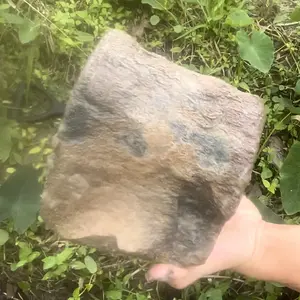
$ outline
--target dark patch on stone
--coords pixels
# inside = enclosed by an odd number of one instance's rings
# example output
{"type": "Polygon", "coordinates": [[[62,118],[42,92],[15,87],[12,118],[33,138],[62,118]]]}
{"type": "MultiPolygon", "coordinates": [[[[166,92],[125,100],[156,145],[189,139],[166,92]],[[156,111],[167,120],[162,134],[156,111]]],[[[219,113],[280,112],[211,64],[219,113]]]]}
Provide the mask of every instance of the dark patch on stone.
{"type": "MultiPolygon", "coordinates": [[[[184,181],[181,185],[178,197],[177,196],[178,210],[178,232],[181,232],[188,236],[191,229],[196,228],[201,229],[204,225],[205,227],[214,220],[223,219],[222,214],[215,203],[213,196],[212,188],[208,182],[200,182],[195,183],[184,181]],[[191,218],[195,218],[194,222],[191,222],[191,218]]],[[[200,238],[196,231],[195,233],[194,231],[195,237],[200,238]]]]}
{"type": "Polygon", "coordinates": [[[124,112],[121,111],[119,105],[111,106],[106,100],[104,94],[99,94],[99,91],[95,94],[89,91],[82,88],[81,93],[84,97],[85,101],[92,107],[89,111],[90,115],[90,118],[94,120],[95,124],[94,124],[97,128],[104,127],[112,129],[117,121],[118,120],[123,120],[127,118],[124,112]]]}
{"type": "Polygon", "coordinates": [[[129,150],[130,154],[131,154],[137,157],[141,157],[144,156],[148,147],[147,143],[144,138],[142,133],[140,130],[136,129],[137,130],[132,130],[127,132],[123,134],[118,137],[118,142],[123,145],[129,150]]]}
{"type": "Polygon", "coordinates": [[[223,163],[227,163],[229,160],[229,158],[225,148],[224,142],[219,138],[211,135],[205,134],[200,134],[196,132],[189,130],[186,126],[179,122],[173,122],[169,124],[175,136],[177,142],[178,142],[196,145],[195,150],[201,163],[210,166],[213,161],[218,164],[223,163]]]}
{"type": "Polygon", "coordinates": [[[174,135],[177,142],[187,142],[189,141],[188,136],[188,131],[186,126],[179,122],[171,122],[170,125],[171,130],[172,130],[174,135]]]}
{"type": "Polygon", "coordinates": [[[190,136],[190,141],[196,145],[200,146],[199,147],[196,151],[200,158],[200,159],[208,157],[207,161],[211,160],[211,159],[215,161],[217,164],[224,163],[228,162],[228,156],[226,152],[224,150],[224,145],[222,141],[220,139],[213,136],[208,135],[204,134],[192,133],[190,136]]]}
{"type": "Polygon", "coordinates": [[[81,105],[75,105],[68,110],[66,111],[64,119],[64,130],[63,130],[61,138],[70,139],[78,139],[87,136],[89,130],[89,126],[88,124],[90,116],[90,115],[85,107],[81,105]]]}
{"type": "MultiPolygon", "coordinates": [[[[78,82],[74,89],[73,90],[73,98],[78,99],[76,100],[83,103],[86,102],[91,106],[95,107],[101,111],[105,111],[103,109],[103,104],[105,97],[104,92],[100,90],[95,91],[94,89],[89,89],[89,85],[87,81],[82,81],[84,82],[78,82]]],[[[112,114],[112,109],[108,107],[107,106],[106,110],[109,109],[112,114]]]]}
{"type": "MultiPolygon", "coordinates": [[[[209,183],[197,178],[194,182],[183,181],[179,183],[180,190],[178,191],[177,202],[178,214],[176,219],[177,221],[177,230],[175,234],[175,240],[173,245],[177,250],[173,252],[178,256],[188,253],[197,252],[204,249],[206,245],[210,245],[215,236],[215,230],[217,227],[225,222],[225,218],[216,204],[213,195],[212,189],[209,183]]],[[[195,257],[195,263],[200,259],[195,257]]]]}
{"type": "Polygon", "coordinates": [[[96,95],[98,96],[96,97],[87,91],[84,95],[85,99],[89,105],[96,107],[98,111],[100,116],[105,115],[113,116],[115,113],[113,108],[105,103],[103,100],[104,100],[104,96],[100,95],[96,95]]]}

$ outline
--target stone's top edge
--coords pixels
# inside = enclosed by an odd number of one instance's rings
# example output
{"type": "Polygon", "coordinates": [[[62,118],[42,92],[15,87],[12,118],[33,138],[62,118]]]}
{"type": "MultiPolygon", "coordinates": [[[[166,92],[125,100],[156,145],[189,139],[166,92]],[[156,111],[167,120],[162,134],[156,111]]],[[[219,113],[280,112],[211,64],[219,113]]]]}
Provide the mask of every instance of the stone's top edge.
{"type": "Polygon", "coordinates": [[[139,55],[144,55],[151,59],[153,59],[153,63],[158,66],[162,66],[165,65],[165,67],[175,72],[175,71],[180,72],[184,74],[192,74],[200,79],[203,78],[209,78],[214,81],[220,83],[222,82],[224,86],[230,86],[237,91],[242,95],[246,95],[256,102],[259,103],[261,114],[265,115],[264,109],[264,105],[262,99],[257,95],[247,92],[239,90],[238,88],[218,77],[210,75],[202,74],[186,68],[171,61],[165,57],[158,54],[152,52],[144,48],[135,38],[125,31],[117,29],[108,29],[99,41],[94,50],[91,54],[89,60],[90,63],[86,63],[86,67],[94,62],[94,58],[95,59],[99,60],[104,54],[109,57],[114,56],[116,52],[120,51],[120,57],[127,49],[129,54],[134,54],[134,51],[138,51],[139,55]]]}
{"type": "Polygon", "coordinates": [[[105,38],[112,37],[117,36],[115,37],[122,36],[122,37],[126,36],[131,39],[134,39],[130,34],[123,30],[117,29],[110,29],[106,30],[102,38],[102,39],[105,38]]]}

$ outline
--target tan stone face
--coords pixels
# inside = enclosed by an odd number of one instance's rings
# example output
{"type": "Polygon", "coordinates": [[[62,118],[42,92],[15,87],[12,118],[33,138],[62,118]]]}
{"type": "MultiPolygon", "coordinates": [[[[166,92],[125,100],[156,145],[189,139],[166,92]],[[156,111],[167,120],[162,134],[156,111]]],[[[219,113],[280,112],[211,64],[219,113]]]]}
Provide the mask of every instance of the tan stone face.
{"type": "Polygon", "coordinates": [[[249,181],[264,122],[263,106],[257,97],[242,92],[222,81],[213,77],[200,75],[176,65],[159,56],[145,51],[127,34],[113,30],[104,37],[89,59],[75,86],[62,123],[56,136],[55,149],[43,198],[41,213],[48,225],[65,238],[110,251],[119,251],[154,258],[161,261],[189,265],[203,263],[208,256],[223,225],[234,213],[245,187],[249,181]]]}

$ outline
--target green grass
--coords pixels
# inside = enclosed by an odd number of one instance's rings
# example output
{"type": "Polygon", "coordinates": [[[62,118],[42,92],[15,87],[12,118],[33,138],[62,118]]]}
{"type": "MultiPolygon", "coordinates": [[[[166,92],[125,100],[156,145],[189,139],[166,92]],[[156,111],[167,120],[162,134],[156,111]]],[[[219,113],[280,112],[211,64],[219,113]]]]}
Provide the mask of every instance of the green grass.
{"type": "MultiPolygon", "coordinates": [[[[262,97],[268,113],[266,126],[262,137],[260,153],[253,172],[252,186],[256,186],[256,198],[288,223],[300,224],[299,214],[287,215],[283,207],[280,191],[280,165],[294,142],[299,140],[299,92],[297,88],[300,67],[299,63],[300,49],[298,23],[289,19],[290,12],[294,10],[295,3],[290,1],[277,2],[269,0],[246,1],[236,0],[198,0],[193,1],[173,0],[126,0],[113,2],[98,0],[64,1],[42,1],[36,0],[0,2],[0,116],[2,120],[21,110],[12,93],[19,82],[24,81],[28,84],[39,81],[60,101],[66,101],[82,66],[98,40],[108,27],[126,30],[133,35],[149,50],[165,56],[174,62],[198,72],[219,77],[237,87],[262,97]],[[262,31],[274,43],[274,60],[270,68],[264,72],[252,61],[240,55],[237,37],[239,29],[249,33],[255,30],[262,31]],[[253,20],[243,28],[233,26],[225,22],[233,9],[243,10],[253,20]]],[[[16,233],[13,222],[9,219],[2,223],[2,228],[9,233],[9,240],[0,248],[2,277],[1,287],[7,290],[7,282],[18,289],[24,299],[142,299],[209,299],[213,300],[226,299],[297,299],[297,294],[285,288],[245,278],[227,271],[199,280],[196,284],[181,291],[174,290],[163,284],[145,282],[144,275],[149,262],[120,256],[114,257],[83,246],[71,245],[59,240],[44,228],[43,222],[39,220],[23,233],[16,233]],[[97,272],[83,266],[88,255],[97,265],[97,272]],[[58,264],[50,265],[63,250],[70,253],[58,264]]],[[[1,123],[0,134],[0,178],[3,183],[19,164],[31,164],[43,170],[51,149],[48,142],[59,124],[58,120],[48,120],[39,124],[1,123]]],[[[24,104],[27,108],[46,105],[41,100],[31,97],[28,89],[28,96],[24,104]]],[[[244,17],[238,20],[246,23],[250,20],[244,17]]],[[[259,49],[259,44],[254,44],[254,50],[259,49]]]]}

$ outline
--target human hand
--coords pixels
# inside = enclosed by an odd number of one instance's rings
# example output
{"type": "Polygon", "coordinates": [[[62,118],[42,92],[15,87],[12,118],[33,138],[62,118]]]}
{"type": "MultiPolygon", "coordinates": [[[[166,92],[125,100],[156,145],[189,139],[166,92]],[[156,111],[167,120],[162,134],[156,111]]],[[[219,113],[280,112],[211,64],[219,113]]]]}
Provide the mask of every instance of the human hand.
{"type": "Polygon", "coordinates": [[[255,261],[254,253],[257,246],[257,238],[264,222],[258,210],[252,202],[244,195],[235,214],[224,226],[207,261],[202,265],[185,268],[183,268],[168,264],[159,264],[152,266],[146,275],[147,281],[152,281],[156,280],[166,282],[175,288],[180,289],[184,288],[203,276],[211,275],[216,272],[228,269],[232,269],[241,273],[247,273],[247,266],[255,261]]]}

